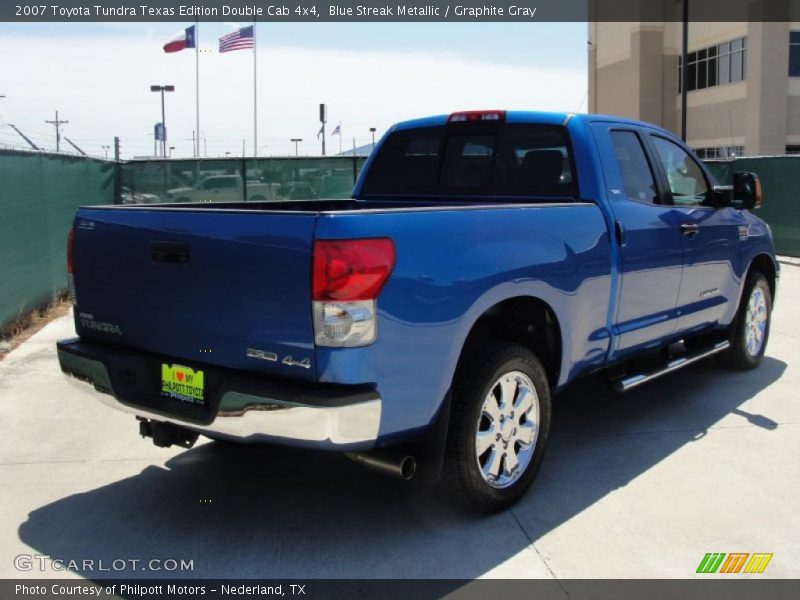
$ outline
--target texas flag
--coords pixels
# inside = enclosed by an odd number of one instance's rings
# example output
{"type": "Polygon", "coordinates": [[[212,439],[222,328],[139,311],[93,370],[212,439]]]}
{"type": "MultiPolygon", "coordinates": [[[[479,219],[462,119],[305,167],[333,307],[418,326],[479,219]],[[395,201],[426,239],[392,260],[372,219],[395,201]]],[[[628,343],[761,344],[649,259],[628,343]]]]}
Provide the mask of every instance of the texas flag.
{"type": "Polygon", "coordinates": [[[193,25],[174,37],[163,46],[164,53],[172,53],[180,51],[184,49],[196,47],[196,26],[193,25]]]}

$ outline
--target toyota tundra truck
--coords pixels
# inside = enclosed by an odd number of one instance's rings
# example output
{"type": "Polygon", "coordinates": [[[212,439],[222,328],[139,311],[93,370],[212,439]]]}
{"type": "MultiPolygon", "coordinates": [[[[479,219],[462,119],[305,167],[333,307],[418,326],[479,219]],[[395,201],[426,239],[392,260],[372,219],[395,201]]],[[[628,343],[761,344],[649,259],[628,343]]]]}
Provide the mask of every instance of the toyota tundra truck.
{"type": "Polygon", "coordinates": [[[779,271],[769,227],[750,211],[761,204],[761,184],[753,173],[735,173],[731,186],[720,186],[688,147],[670,133],[650,124],[605,116],[491,110],[461,112],[399,123],[388,131],[366,163],[348,200],[97,206],[79,208],[68,238],[68,267],[77,337],[57,343],[62,371],[105,404],[137,417],[139,432],[161,446],[191,446],[200,434],[220,441],[276,443],[342,452],[366,465],[407,480],[417,471],[453,500],[485,512],[501,509],[516,501],[531,484],[543,460],[551,423],[552,398],[575,378],[597,372],[621,393],[713,355],[735,369],[755,369],[765,352],[779,271]]]}

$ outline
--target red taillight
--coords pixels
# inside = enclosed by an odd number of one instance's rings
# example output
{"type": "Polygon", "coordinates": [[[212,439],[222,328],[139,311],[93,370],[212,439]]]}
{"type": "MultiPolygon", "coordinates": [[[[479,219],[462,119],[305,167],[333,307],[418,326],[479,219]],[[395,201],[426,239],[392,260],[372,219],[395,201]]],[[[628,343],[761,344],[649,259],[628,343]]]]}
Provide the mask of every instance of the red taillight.
{"type": "Polygon", "coordinates": [[[72,275],[74,271],[73,260],[73,240],[74,234],[73,229],[70,229],[68,233],[67,240],[67,249],[66,253],[67,265],[67,273],[72,275]]]}
{"type": "Polygon", "coordinates": [[[448,119],[448,123],[462,122],[505,121],[506,111],[504,110],[480,110],[478,111],[465,111],[455,112],[450,115],[448,119]]]}
{"type": "Polygon", "coordinates": [[[312,272],[312,292],[313,300],[322,301],[326,300],[345,301],[372,300],[376,298],[386,281],[394,265],[395,259],[394,245],[389,238],[371,238],[347,240],[318,240],[314,242],[312,272]]]}

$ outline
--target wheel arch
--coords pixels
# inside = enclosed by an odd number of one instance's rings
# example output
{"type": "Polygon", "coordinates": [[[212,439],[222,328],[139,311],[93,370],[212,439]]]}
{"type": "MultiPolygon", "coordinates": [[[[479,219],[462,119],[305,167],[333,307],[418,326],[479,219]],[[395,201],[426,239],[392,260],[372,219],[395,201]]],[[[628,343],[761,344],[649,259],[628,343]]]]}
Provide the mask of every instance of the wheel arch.
{"type": "Polygon", "coordinates": [[[775,297],[778,273],[778,268],[775,259],[770,255],[766,253],[759,253],[752,258],[748,267],[747,274],[757,271],[763,274],[766,278],[770,287],[770,291],[773,301],[775,297]]]}
{"type": "Polygon", "coordinates": [[[468,349],[484,340],[508,341],[522,345],[535,353],[544,366],[551,389],[558,385],[564,353],[562,329],[557,314],[550,304],[540,298],[533,296],[515,296],[498,301],[482,311],[472,324],[461,346],[456,367],[456,373],[468,349]]]}

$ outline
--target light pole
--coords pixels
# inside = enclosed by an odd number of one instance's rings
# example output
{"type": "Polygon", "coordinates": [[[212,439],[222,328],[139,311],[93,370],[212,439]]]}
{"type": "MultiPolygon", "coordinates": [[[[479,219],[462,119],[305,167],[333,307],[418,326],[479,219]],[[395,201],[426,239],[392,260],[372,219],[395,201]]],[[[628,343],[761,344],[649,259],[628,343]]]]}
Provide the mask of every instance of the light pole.
{"type": "Polygon", "coordinates": [[[105,153],[105,157],[107,160],[108,156],[108,152],[110,148],[110,146],[108,145],[105,145],[101,146],[105,153]]]}
{"type": "Polygon", "coordinates": [[[299,156],[298,144],[304,140],[300,138],[291,138],[291,140],[289,140],[295,144],[295,156],[299,156]]]}
{"type": "Polygon", "coordinates": [[[372,150],[374,150],[375,146],[375,138],[376,128],[374,127],[370,127],[369,130],[371,132],[372,140],[372,150]]]}
{"type": "Polygon", "coordinates": [[[166,142],[167,134],[165,119],[165,101],[164,92],[175,92],[175,85],[151,85],[150,88],[151,92],[160,92],[161,96],[161,105],[162,119],[161,123],[162,127],[162,138],[161,142],[162,152],[162,157],[166,158],[167,150],[166,142]]]}
{"type": "Polygon", "coordinates": [[[169,149],[169,158],[173,157],[172,156],[172,152],[175,148],[175,146],[170,146],[169,149]]]}

